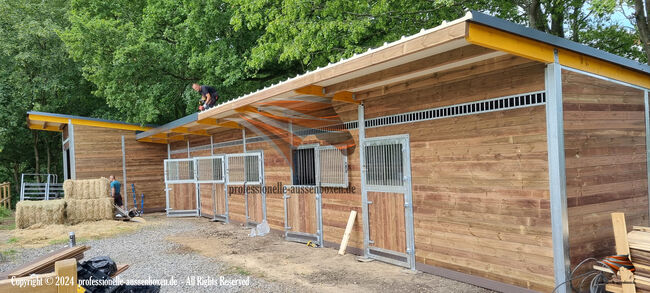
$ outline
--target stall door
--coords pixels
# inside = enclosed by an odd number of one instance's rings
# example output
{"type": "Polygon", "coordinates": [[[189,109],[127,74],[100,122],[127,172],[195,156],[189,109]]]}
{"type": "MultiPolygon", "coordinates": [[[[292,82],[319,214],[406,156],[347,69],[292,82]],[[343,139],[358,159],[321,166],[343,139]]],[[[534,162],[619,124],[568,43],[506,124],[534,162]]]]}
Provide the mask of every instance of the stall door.
{"type": "Polygon", "coordinates": [[[370,138],[364,141],[365,181],[364,191],[366,199],[365,203],[368,213],[368,217],[364,217],[365,225],[369,226],[368,244],[366,251],[369,257],[386,262],[411,268],[415,267],[414,248],[413,221],[410,169],[409,139],[407,135],[370,138]]]}
{"type": "Polygon", "coordinates": [[[194,159],[169,159],[164,161],[164,166],[166,194],[166,210],[167,216],[199,216],[199,211],[200,201],[196,187],[196,172],[194,159]]]}
{"type": "Polygon", "coordinates": [[[197,184],[199,187],[200,211],[200,215],[204,217],[212,218],[216,220],[225,220],[225,207],[222,205],[225,203],[224,192],[223,192],[225,180],[224,164],[224,156],[211,156],[207,157],[198,157],[194,158],[197,169],[197,184]]]}

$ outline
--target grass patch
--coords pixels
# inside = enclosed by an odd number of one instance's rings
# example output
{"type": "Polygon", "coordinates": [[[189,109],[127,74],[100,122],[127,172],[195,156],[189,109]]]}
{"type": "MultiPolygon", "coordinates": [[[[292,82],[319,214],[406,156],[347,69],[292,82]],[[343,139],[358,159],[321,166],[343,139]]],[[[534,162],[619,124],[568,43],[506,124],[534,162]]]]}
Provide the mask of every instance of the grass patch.
{"type": "Polygon", "coordinates": [[[234,267],[229,267],[226,271],[226,273],[230,274],[234,274],[248,276],[252,273],[243,268],[238,266],[232,266],[234,267]]]}
{"type": "Polygon", "coordinates": [[[12,215],[12,211],[9,209],[4,207],[0,207],[0,220],[11,216],[12,215]]]}
{"type": "Polygon", "coordinates": [[[17,243],[19,239],[16,237],[12,237],[8,239],[7,242],[7,243],[11,244],[13,243],[17,243]]]}

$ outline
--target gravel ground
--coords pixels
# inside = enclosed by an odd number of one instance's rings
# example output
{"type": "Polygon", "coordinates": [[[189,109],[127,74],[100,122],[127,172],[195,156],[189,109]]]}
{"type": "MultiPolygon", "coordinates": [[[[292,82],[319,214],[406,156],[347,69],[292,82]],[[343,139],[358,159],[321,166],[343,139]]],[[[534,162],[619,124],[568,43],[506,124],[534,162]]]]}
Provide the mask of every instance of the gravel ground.
{"type": "MultiPolygon", "coordinates": [[[[146,227],[138,232],[105,239],[88,241],[82,244],[91,245],[91,250],[85,253],[85,259],[97,256],[110,256],[117,264],[129,264],[130,268],[118,276],[124,280],[159,279],[165,279],[169,280],[173,277],[179,284],[175,286],[163,286],[161,292],[285,292],[304,291],[304,288],[297,288],[286,284],[271,282],[258,278],[239,268],[228,268],[224,265],[198,254],[191,250],[165,240],[166,236],[187,232],[200,232],[192,222],[182,220],[166,221],[160,224],[146,227]],[[208,286],[192,285],[192,276],[196,277],[217,279],[217,284],[208,286]],[[220,276],[227,280],[250,280],[248,285],[219,285],[220,276]]],[[[27,249],[16,253],[12,262],[0,262],[0,272],[9,270],[23,263],[62,247],[61,244],[39,249],[27,249]]]]}

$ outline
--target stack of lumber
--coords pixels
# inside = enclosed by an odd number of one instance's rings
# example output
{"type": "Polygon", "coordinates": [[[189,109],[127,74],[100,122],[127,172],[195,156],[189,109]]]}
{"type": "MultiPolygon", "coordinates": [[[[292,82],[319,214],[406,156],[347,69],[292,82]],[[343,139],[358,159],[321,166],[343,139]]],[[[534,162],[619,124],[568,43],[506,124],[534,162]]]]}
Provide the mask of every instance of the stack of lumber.
{"type": "Polygon", "coordinates": [[[42,256],[31,262],[25,264],[9,272],[0,275],[0,279],[6,279],[14,277],[23,277],[35,274],[41,274],[53,272],[55,267],[55,262],[66,259],[72,259],[81,260],[84,256],[84,252],[90,249],[90,246],[81,245],[83,246],[76,246],[57,250],[49,254],[42,256]]]}
{"type": "Polygon", "coordinates": [[[110,183],[107,179],[103,177],[99,179],[79,180],[66,180],[64,183],[64,198],[67,205],[66,210],[68,223],[74,224],[81,222],[109,219],[113,219],[113,201],[109,191],[110,183]]]}
{"type": "Polygon", "coordinates": [[[16,204],[16,215],[15,219],[17,228],[22,229],[27,228],[33,225],[38,224],[48,225],[55,224],[63,224],[65,217],[64,211],[65,211],[65,200],[49,200],[47,201],[21,201],[16,204]]]}
{"type": "Polygon", "coordinates": [[[646,227],[634,226],[632,231],[627,234],[630,258],[633,263],[635,268],[634,277],[637,292],[650,292],[650,228],[646,227]]]}

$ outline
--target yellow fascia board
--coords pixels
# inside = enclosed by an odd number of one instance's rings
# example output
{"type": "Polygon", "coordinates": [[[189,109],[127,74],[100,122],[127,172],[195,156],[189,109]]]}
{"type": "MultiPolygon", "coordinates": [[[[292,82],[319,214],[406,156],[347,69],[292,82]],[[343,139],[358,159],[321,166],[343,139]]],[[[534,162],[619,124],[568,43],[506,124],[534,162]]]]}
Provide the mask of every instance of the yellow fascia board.
{"type": "Polygon", "coordinates": [[[631,69],[606,61],[572,51],[560,48],[535,40],[527,38],[493,28],[480,24],[469,22],[467,27],[466,40],[470,43],[496,50],[506,52],[518,56],[545,63],[550,63],[555,62],[554,50],[558,49],[558,60],[559,64],[571,68],[631,84],[645,88],[650,88],[650,76],[635,70],[631,69]]]}
{"type": "Polygon", "coordinates": [[[75,118],[56,117],[36,114],[29,114],[27,118],[31,121],[37,121],[57,123],[61,123],[66,124],[70,122],[74,125],[80,125],[97,127],[117,129],[137,131],[146,131],[151,129],[151,127],[141,126],[128,124],[124,124],[111,122],[90,120],[75,118]]]}
{"type": "Polygon", "coordinates": [[[546,63],[554,62],[554,47],[550,45],[543,43],[486,26],[470,22],[467,29],[466,40],[470,43],[481,46],[538,61],[546,63]]]}

